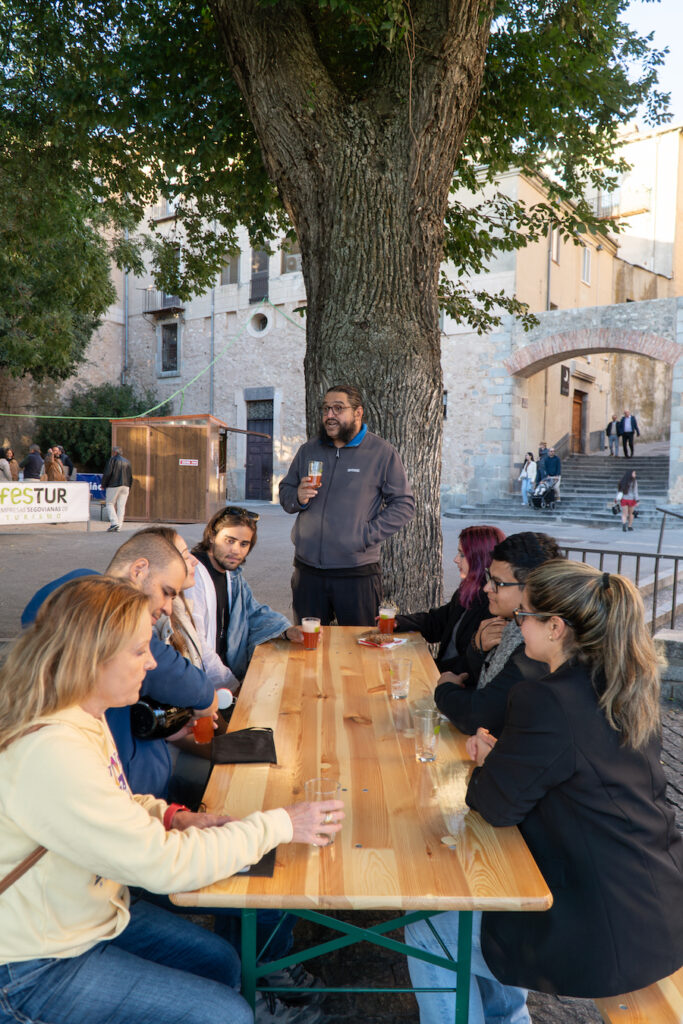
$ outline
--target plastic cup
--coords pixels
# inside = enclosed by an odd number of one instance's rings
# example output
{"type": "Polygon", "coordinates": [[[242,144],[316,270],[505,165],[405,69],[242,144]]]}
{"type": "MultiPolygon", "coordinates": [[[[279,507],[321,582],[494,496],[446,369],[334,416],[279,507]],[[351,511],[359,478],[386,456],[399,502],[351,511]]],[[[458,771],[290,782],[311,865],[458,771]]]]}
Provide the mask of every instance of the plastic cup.
{"type": "Polygon", "coordinates": [[[415,733],[415,757],[418,762],[432,762],[436,760],[436,752],[438,741],[438,733],[440,722],[440,715],[437,710],[427,709],[413,710],[413,722],[415,733]]]}
{"type": "Polygon", "coordinates": [[[192,727],[194,736],[197,743],[204,744],[209,742],[213,739],[214,733],[214,723],[213,716],[202,716],[197,719],[192,727]]]}
{"type": "MultiPolygon", "coordinates": [[[[330,779],[322,777],[316,777],[306,781],[304,785],[304,792],[306,801],[311,802],[334,800],[340,799],[341,786],[339,782],[331,781],[330,779]]],[[[336,833],[331,835],[323,833],[318,834],[327,840],[326,845],[333,845],[336,833]]]]}
{"type": "Polygon", "coordinates": [[[305,650],[316,650],[317,648],[320,635],[320,619],[312,617],[302,618],[301,626],[303,633],[303,646],[305,650]]]}
{"type": "Polygon", "coordinates": [[[390,691],[392,699],[398,700],[407,698],[409,693],[410,681],[412,663],[410,659],[404,658],[399,658],[392,661],[389,667],[390,679],[390,691]]]}
{"type": "Polygon", "coordinates": [[[321,486],[322,479],[323,465],[322,461],[313,460],[308,463],[308,475],[311,479],[311,485],[317,489],[321,486]]]}
{"type": "Polygon", "coordinates": [[[385,604],[380,606],[379,610],[378,627],[380,633],[387,634],[393,634],[396,624],[395,618],[396,614],[396,606],[385,604]]]}

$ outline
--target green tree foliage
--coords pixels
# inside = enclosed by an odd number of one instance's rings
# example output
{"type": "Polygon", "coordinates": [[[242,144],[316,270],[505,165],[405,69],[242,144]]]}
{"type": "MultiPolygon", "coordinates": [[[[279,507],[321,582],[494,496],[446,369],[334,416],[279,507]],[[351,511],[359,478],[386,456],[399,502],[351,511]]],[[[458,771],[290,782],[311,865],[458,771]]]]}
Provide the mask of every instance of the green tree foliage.
{"type": "MultiPolygon", "coordinates": [[[[159,288],[187,299],[213,282],[225,253],[235,247],[237,224],[247,225],[253,243],[260,246],[287,222],[274,183],[268,177],[248,109],[223,56],[213,15],[222,5],[216,0],[100,0],[90,5],[71,0],[0,0],[0,37],[5,75],[0,107],[6,139],[36,136],[71,161],[75,189],[118,229],[111,248],[119,264],[138,269],[147,248],[159,288]],[[161,235],[152,223],[132,239],[126,235],[160,194],[174,200],[178,225],[182,225],[182,261],[177,260],[177,238],[172,231],[161,235]]],[[[458,268],[458,284],[442,279],[441,298],[450,314],[483,330],[491,325],[495,306],[521,312],[513,300],[471,293],[467,280],[498,252],[521,246],[558,224],[568,237],[588,228],[601,230],[584,198],[586,193],[608,188],[622,167],[612,153],[618,128],[646,101],[652,125],[666,118],[666,97],[656,90],[656,71],[664,56],[621,21],[629,0],[497,0],[492,6],[491,31],[479,107],[461,146],[446,223],[445,256],[458,268]],[[498,194],[491,201],[465,204],[454,197],[513,166],[545,176],[550,201],[531,210],[498,194]]],[[[440,58],[424,44],[425,10],[444,20],[449,3],[399,0],[262,0],[260,7],[274,19],[295,8],[300,11],[326,73],[348,103],[369,101],[381,87],[387,115],[414,100],[397,70],[440,58]],[[386,88],[388,62],[397,68],[395,91],[386,88]]],[[[313,77],[305,85],[309,108],[314,111],[320,86],[313,77]]]]}
{"type": "MultiPolygon", "coordinates": [[[[74,392],[55,413],[60,418],[39,420],[36,441],[43,451],[56,443],[63,445],[74,463],[93,472],[101,472],[111,452],[111,425],[107,419],[127,418],[137,416],[155,406],[158,400],[152,391],[138,392],[130,385],[103,384],[98,386],[84,387],[74,392]]],[[[171,409],[167,404],[155,410],[154,416],[168,415],[171,409]]]]}
{"type": "Polygon", "coordinates": [[[87,161],[78,165],[74,150],[61,136],[60,120],[65,111],[58,111],[48,97],[56,80],[58,54],[51,55],[51,71],[46,76],[40,66],[41,57],[24,46],[29,41],[19,29],[19,15],[0,3],[0,64],[3,74],[0,84],[0,368],[14,377],[29,375],[35,380],[67,378],[83,358],[89,339],[116,295],[111,283],[108,247],[102,233],[106,222],[92,186],[92,169],[87,161]]]}

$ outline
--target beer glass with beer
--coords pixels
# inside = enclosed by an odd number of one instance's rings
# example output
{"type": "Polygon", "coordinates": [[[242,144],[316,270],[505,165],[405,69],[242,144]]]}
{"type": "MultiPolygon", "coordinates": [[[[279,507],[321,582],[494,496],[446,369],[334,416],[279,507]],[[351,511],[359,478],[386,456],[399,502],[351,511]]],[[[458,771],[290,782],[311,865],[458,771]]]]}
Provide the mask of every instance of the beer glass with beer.
{"type": "Polygon", "coordinates": [[[311,486],[317,489],[321,487],[323,466],[322,461],[316,460],[310,460],[308,466],[308,475],[310,478],[311,486]]]}
{"type": "Polygon", "coordinates": [[[379,606],[378,628],[380,633],[385,634],[393,634],[396,624],[395,618],[397,611],[396,606],[388,602],[384,602],[379,606]]]}
{"type": "Polygon", "coordinates": [[[301,626],[303,633],[303,644],[304,650],[317,650],[320,633],[320,619],[313,617],[304,617],[301,622],[301,626]]]}

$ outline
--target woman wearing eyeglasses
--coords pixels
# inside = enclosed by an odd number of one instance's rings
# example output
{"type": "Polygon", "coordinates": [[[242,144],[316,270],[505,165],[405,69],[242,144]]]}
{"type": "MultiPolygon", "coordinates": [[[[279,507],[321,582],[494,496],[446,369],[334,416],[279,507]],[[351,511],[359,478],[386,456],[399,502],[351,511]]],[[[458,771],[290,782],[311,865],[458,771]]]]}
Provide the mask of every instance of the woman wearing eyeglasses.
{"type": "Polygon", "coordinates": [[[484,571],[485,584],[484,590],[492,617],[482,620],[466,651],[465,673],[476,682],[476,689],[466,688],[467,679],[465,674],[444,672],[435,691],[435,700],[438,708],[464,733],[473,734],[482,725],[495,733],[502,727],[509,689],[523,678],[537,678],[545,672],[544,666],[528,657],[524,650],[521,632],[513,620],[513,611],[519,604],[526,579],[530,571],[547,560],[560,557],[560,550],[553,538],[543,533],[524,532],[508,536],[494,547],[489,568],[484,571]]]}
{"type": "MultiPolygon", "coordinates": [[[[489,979],[487,985],[472,984],[475,1008],[469,1022],[487,1020],[487,1000],[505,1008],[495,1019],[501,1022],[527,1022],[523,987],[577,997],[609,996],[642,988],[680,968],[683,961],[683,844],[665,795],[666,781],[660,761],[659,663],[638,592],[628,580],[582,564],[557,560],[530,573],[517,615],[529,656],[547,662],[550,672],[540,681],[519,683],[510,693],[506,722],[497,740],[483,732],[467,742],[477,765],[468,788],[467,803],[495,827],[517,825],[553,894],[553,907],[545,913],[490,913],[481,918],[481,944],[473,961],[473,975],[489,979]]],[[[419,996],[422,1023],[445,1020],[443,996],[419,996]]],[[[448,913],[435,923],[447,946],[452,947],[458,918],[448,913]]],[[[432,973],[412,972],[415,985],[439,984],[432,973]]],[[[422,927],[409,934],[427,949],[422,927]]]]}

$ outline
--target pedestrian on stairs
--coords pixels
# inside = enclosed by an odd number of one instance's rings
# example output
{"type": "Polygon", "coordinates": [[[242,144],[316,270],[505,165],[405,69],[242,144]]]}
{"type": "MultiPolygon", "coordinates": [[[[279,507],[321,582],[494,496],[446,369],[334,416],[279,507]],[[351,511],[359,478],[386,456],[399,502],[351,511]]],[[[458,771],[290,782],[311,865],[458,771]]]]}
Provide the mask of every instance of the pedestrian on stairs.
{"type": "Polygon", "coordinates": [[[628,470],[621,478],[618,485],[617,500],[621,503],[622,527],[623,532],[633,531],[633,521],[635,508],[638,502],[638,486],[636,476],[636,469],[628,470]]]}

